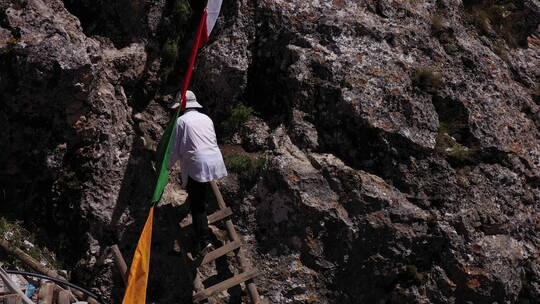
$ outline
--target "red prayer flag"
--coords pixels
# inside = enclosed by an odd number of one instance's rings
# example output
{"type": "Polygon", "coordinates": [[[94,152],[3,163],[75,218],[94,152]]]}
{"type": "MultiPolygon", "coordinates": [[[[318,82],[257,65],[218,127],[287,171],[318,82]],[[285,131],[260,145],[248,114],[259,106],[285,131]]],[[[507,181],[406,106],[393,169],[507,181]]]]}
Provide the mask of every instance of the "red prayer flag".
{"type": "Polygon", "coordinates": [[[207,5],[203,12],[201,19],[192,49],[188,67],[184,81],[182,86],[181,97],[181,110],[184,111],[186,106],[186,100],[185,95],[189,86],[192,72],[194,67],[195,63],[196,56],[198,51],[202,46],[208,42],[209,36],[215,25],[221,8],[222,0],[208,0],[207,5]]]}

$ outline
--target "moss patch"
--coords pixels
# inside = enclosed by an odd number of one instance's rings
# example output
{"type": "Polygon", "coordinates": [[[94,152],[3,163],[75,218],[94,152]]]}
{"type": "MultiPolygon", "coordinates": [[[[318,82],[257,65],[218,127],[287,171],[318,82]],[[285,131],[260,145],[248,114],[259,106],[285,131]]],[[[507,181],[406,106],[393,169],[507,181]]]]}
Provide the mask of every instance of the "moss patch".
{"type": "Polygon", "coordinates": [[[413,76],[412,80],[412,84],[417,87],[425,91],[433,93],[436,92],[442,83],[442,78],[440,74],[434,72],[430,69],[426,68],[421,68],[416,70],[413,76]]]}

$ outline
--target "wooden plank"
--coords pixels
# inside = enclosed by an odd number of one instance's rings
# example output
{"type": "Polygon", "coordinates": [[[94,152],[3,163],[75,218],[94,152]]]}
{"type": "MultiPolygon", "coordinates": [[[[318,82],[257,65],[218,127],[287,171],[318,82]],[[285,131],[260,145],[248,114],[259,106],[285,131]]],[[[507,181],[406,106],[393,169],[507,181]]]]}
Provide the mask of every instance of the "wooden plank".
{"type": "MultiPolygon", "coordinates": [[[[252,303],[258,303],[260,300],[260,296],[256,287],[256,286],[252,280],[247,280],[246,284],[252,303]]],[[[238,260],[240,264],[242,271],[246,272],[250,270],[251,266],[246,257],[244,249],[240,248],[238,255],[238,260]]],[[[231,220],[226,221],[226,225],[230,238],[234,240],[239,240],[240,238],[236,232],[231,220]]]]}
{"type": "Polygon", "coordinates": [[[1,248],[8,253],[16,256],[17,258],[30,267],[40,273],[57,279],[66,279],[61,276],[55,271],[48,268],[43,265],[38,261],[29,255],[6,240],[0,237],[0,248],[1,248]]]}
{"type": "Polygon", "coordinates": [[[65,297],[66,294],[69,302],[65,302],[68,303],[74,302],[78,300],[74,293],[72,292],[70,288],[65,288],[59,285],[55,285],[55,298],[56,298],[55,302],[57,302],[62,293],[62,297],[65,297]]]}
{"type": "Polygon", "coordinates": [[[196,292],[200,292],[200,291],[204,290],[204,285],[203,285],[200,273],[197,269],[196,272],[194,280],[194,287],[196,292]]]}
{"type": "Polygon", "coordinates": [[[71,300],[70,302],[71,299],[69,291],[65,290],[60,290],[58,296],[57,304],[70,304],[71,300]]]}
{"type": "Polygon", "coordinates": [[[211,224],[226,218],[232,215],[233,214],[232,209],[228,207],[228,208],[223,209],[216,212],[212,214],[208,217],[209,224],[211,224]]]}
{"type": "Polygon", "coordinates": [[[13,296],[15,297],[11,297],[7,298],[7,299],[6,303],[9,304],[22,304],[22,298],[18,295],[13,296]]]}
{"type": "MultiPolygon", "coordinates": [[[[3,295],[7,295],[12,294],[11,290],[8,287],[3,281],[3,280],[0,279],[0,296],[3,295]]],[[[2,304],[2,302],[0,302],[0,304],[2,304]]]]}
{"type": "Polygon", "coordinates": [[[83,299],[86,297],[85,293],[77,289],[70,287],[69,286],[69,290],[75,298],[76,300],[83,299]]]}
{"type": "Polygon", "coordinates": [[[235,240],[237,241],[230,242],[219,248],[205,255],[200,265],[203,265],[208,263],[232,251],[237,249],[241,246],[241,242],[239,240],[235,240]]]}
{"type": "Polygon", "coordinates": [[[1,279],[4,283],[12,292],[17,294],[22,300],[24,303],[29,304],[33,304],[33,303],[22,291],[17,284],[14,283],[9,276],[1,266],[0,267],[0,277],[1,279]]]}
{"type": "MultiPolygon", "coordinates": [[[[213,213],[208,216],[208,223],[211,224],[226,218],[232,215],[233,213],[231,208],[226,208],[213,213]]],[[[184,228],[192,224],[192,218],[190,217],[179,224],[183,228],[184,228]]]]}
{"type": "Polygon", "coordinates": [[[114,244],[116,245],[111,246],[112,251],[116,267],[120,274],[124,282],[124,284],[127,284],[128,270],[128,268],[124,258],[123,257],[121,252],[119,249],[118,245],[114,244]]]}
{"type": "MultiPolygon", "coordinates": [[[[258,303],[261,299],[255,284],[252,280],[247,280],[246,284],[252,303],[258,303]]],[[[237,255],[242,271],[246,272],[250,270],[251,266],[246,257],[244,251],[241,247],[237,255]]],[[[211,187],[218,202],[219,207],[222,209],[227,208],[225,203],[222,195],[215,181],[211,181],[211,187]]],[[[237,233],[231,220],[226,220],[226,227],[230,238],[234,241],[239,240],[240,238],[237,233]]]]}
{"type": "Polygon", "coordinates": [[[247,272],[242,273],[210,287],[202,291],[195,294],[194,298],[194,302],[198,302],[203,300],[219,292],[223,291],[232,287],[238,285],[247,280],[251,279],[255,277],[259,274],[258,270],[253,269],[247,272]]]}
{"type": "MultiPolygon", "coordinates": [[[[195,294],[204,290],[204,284],[203,286],[201,275],[199,271],[197,269],[195,276],[194,283],[195,291],[194,289],[194,294],[195,294]]],[[[219,304],[216,299],[213,298],[209,298],[207,299],[209,304],[219,304]]]]}
{"type": "Polygon", "coordinates": [[[54,283],[50,281],[46,281],[41,284],[41,285],[39,289],[38,298],[38,304],[53,304],[54,292],[54,283]]]}
{"type": "Polygon", "coordinates": [[[224,209],[226,208],[226,204],[225,203],[222,195],[221,192],[220,192],[216,182],[215,181],[211,181],[210,184],[215,196],[218,203],[218,205],[220,209],[224,209]]]}
{"type": "Polygon", "coordinates": [[[22,300],[20,296],[16,294],[10,294],[6,295],[0,296],[0,303],[3,304],[19,304],[23,303],[22,300]]]}

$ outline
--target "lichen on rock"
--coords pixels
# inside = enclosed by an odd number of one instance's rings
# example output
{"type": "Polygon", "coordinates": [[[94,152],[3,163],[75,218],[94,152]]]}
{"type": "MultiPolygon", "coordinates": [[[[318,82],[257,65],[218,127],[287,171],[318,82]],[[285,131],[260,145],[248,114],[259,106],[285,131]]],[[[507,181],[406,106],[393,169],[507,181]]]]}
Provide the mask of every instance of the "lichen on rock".
{"type": "MultiPolygon", "coordinates": [[[[248,257],[263,274],[255,280],[262,295],[274,303],[534,303],[540,294],[539,237],[540,168],[539,83],[540,67],[540,5],[537,0],[491,2],[487,1],[344,1],[242,0],[225,2],[216,29],[198,57],[192,87],[223,137],[243,146],[229,177],[220,181],[225,198],[234,211],[233,219],[244,238],[248,257]],[[253,154],[266,162],[249,173],[253,154]]],[[[117,242],[129,262],[146,215],[155,176],[155,150],[169,118],[166,107],[178,86],[191,40],[190,30],[198,23],[196,1],[87,1],[29,0],[0,2],[0,116],[2,157],[0,161],[1,212],[11,219],[19,219],[27,229],[38,229],[60,262],[72,271],[74,280],[103,294],[107,299],[119,300],[124,288],[107,255],[107,247],[117,242]]],[[[193,267],[182,255],[189,242],[176,225],[187,215],[186,193],[180,187],[177,167],[157,212],[149,296],[155,304],[191,301],[193,267]]],[[[219,296],[220,301],[234,302],[242,294],[232,290],[219,296]]],[[[201,271],[213,277],[217,273],[212,264],[201,271]]],[[[216,224],[213,229],[220,239],[225,228],[216,224]]],[[[228,268],[235,269],[231,258],[226,258],[228,268]]]]}

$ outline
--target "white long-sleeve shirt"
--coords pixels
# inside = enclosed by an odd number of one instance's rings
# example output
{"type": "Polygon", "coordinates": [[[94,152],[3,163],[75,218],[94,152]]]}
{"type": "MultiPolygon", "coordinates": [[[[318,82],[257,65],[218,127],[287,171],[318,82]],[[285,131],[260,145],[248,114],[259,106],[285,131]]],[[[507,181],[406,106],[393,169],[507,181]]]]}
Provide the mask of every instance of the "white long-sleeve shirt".
{"type": "Polygon", "coordinates": [[[177,160],[180,160],[182,176],[182,186],[187,186],[188,176],[197,181],[202,182],[208,182],[226,176],[227,172],[225,166],[222,155],[217,144],[216,136],[212,120],[206,115],[194,109],[188,109],[184,114],[177,119],[176,126],[176,132],[169,162],[169,168],[173,167],[177,160]]]}

